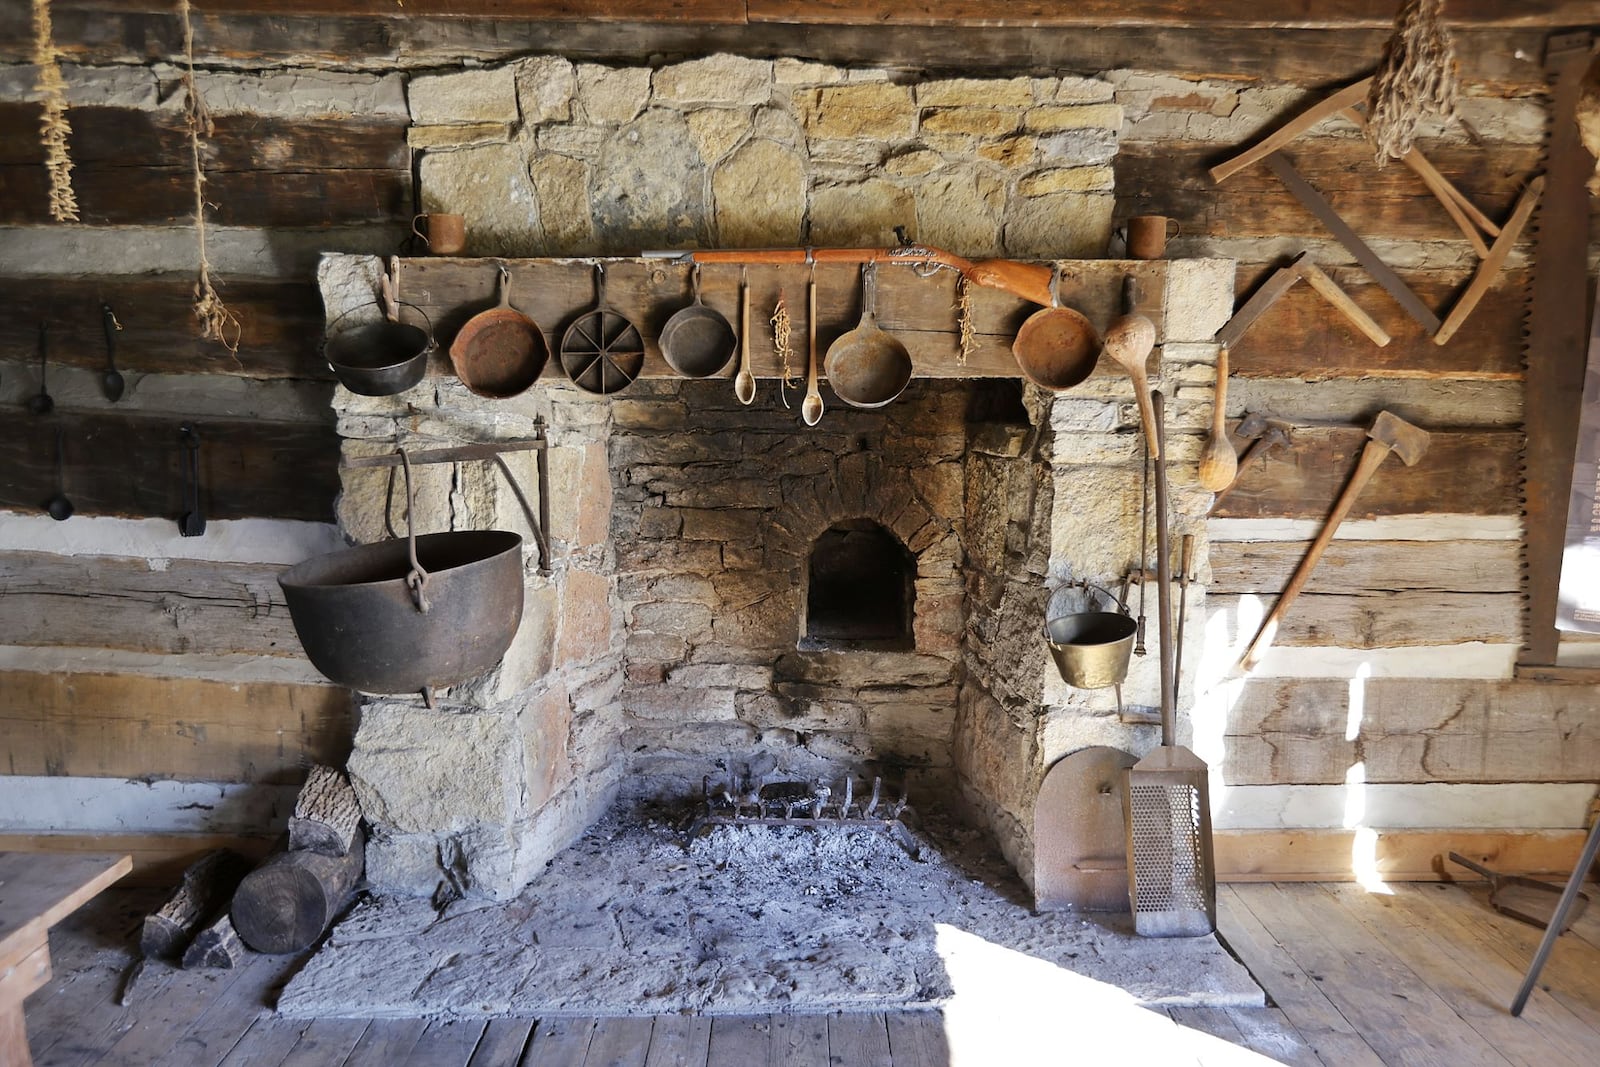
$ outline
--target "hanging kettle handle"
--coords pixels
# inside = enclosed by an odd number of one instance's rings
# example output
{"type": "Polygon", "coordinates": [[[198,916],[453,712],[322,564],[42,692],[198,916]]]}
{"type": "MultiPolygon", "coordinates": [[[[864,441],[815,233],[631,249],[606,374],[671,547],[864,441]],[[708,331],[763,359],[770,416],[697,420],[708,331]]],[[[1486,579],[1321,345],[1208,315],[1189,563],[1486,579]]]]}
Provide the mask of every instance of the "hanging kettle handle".
{"type": "Polygon", "coordinates": [[[400,458],[404,476],[407,508],[406,513],[408,555],[411,568],[406,577],[406,583],[414,603],[419,613],[427,613],[431,606],[426,594],[429,575],[420,563],[417,555],[414,516],[414,495],[410,459],[404,448],[397,448],[396,453],[400,458]]]}

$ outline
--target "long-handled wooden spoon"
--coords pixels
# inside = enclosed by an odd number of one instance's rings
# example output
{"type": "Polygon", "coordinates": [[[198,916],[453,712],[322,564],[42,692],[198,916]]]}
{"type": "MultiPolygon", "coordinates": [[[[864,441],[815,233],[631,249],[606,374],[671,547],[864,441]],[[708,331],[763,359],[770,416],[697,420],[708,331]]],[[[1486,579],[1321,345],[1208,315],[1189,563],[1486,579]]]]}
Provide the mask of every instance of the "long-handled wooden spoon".
{"type": "Polygon", "coordinates": [[[1156,337],[1155,325],[1145,316],[1135,313],[1119,316],[1108,328],[1104,337],[1103,352],[1125,369],[1133,381],[1148,449],[1152,460],[1161,458],[1160,434],[1156,432],[1156,424],[1146,366],[1147,361],[1153,349],[1156,337]]]}
{"type": "Polygon", "coordinates": [[[734,393],[741,404],[748,405],[753,402],[756,386],[755,379],[750,369],[749,356],[749,294],[747,278],[741,271],[740,338],[740,357],[739,368],[734,381],[734,393]]]}
{"type": "Polygon", "coordinates": [[[1211,434],[1202,449],[1198,465],[1198,482],[1207,491],[1215,493],[1227,488],[1237,475],[1238,459],[1225,428],[1227,385],[1229,370],[1229,348],[1224,344],[1219,348],[1211,434]]]}
{"type": "Polygon", "coordinates": [[[815,277],[813,272],[808,287],[808,369],[807,390],[801,410],[803,420],[807,426],[814,426],[820,421],[824,407],[818,384],[818,359],[816,333],[817,306],[815,277]]]}

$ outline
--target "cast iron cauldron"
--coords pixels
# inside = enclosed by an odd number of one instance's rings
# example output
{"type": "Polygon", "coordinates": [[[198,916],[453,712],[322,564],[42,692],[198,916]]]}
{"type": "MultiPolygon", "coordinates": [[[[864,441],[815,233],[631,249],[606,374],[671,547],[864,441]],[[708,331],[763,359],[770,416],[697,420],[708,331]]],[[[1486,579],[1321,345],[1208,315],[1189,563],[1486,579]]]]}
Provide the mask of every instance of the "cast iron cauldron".
{"type": "Polygon", "coordinates": [[[294,626],[309,659],[330,680],[350,688],[375,693],[421,692],[431,708],[433,688],[458,684],[490,669],[502,659],[520,624],[523,609],[522,536],[508,531],[454,531],[417,536],[410,525],[412,495],[409,462],[405,462],[408,509],[407,537],[336,551],[294,565],[279,576],[294,626]]]}

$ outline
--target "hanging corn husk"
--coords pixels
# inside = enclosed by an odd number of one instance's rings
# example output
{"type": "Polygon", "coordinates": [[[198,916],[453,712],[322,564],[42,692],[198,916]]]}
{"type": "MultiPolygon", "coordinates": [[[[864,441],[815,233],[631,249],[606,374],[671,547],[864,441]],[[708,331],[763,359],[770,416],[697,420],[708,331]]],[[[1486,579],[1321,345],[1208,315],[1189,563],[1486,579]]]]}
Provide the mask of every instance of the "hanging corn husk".
{"type": "Polygon", "coordinates": [[[194,214],[199,263],[194,295],[194,308],[203,338],[219,342],[231,353],[237,353],[242,328],[237,318],[223,303],[211,279],[206,245],[205,200],[204,189],[206,180],[203,172],[200,139],[213,133],[212,120],[197,87],[194,74],[193,35],[189,0],[180,0],[179,9],[183,25],[186,68],[182,79],[187,98],[186,126],[189,136],[195,199],[194,214]]]}
{"type": "Polygon", "coordinates": [[[79,220],[78,206],[71,180],[73,166],[68,145],[70,126],[66,117],[68,107],[64,82],[54,42],[50,0],[33,0],[34,62],[38,69],[35,88],[43,97],[41,139],[45,152],[45,164],[49,178],[49,209],[52,220],[59,222],[74,222],[79,220]]]}
{"type": "Polygon", "coordinates": [[[1395,31],[1387,43],[1367,97],[1367,132],[1375,147],[1379,166],[1391,158],[1400,159],[1410,151],[1421,119],[1430,115],[1446,118],[1454,116],[1459,92],[1458,66],[1453,39],[1443,21],[1443,0],[1404,0],[1396,17],[1395,31]]]}
{"type": "Polygon", "coordinates": [[[964,274],[958,274],[956,286],[957,299],[956,303],[959,345],[957,362],[959,366],[966,366],[975,344],[975,325],[967,278],[964,274]]]}

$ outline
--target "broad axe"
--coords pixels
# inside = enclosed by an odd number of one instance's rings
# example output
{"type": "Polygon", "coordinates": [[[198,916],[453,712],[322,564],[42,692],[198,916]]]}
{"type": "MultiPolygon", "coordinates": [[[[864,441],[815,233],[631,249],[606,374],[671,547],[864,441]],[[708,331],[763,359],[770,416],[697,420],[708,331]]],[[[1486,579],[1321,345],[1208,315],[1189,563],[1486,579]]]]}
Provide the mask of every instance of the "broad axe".
{"type": "Polygon", "coordinates": [[[1339,497],[1330,516],[1300,563],[1239,663],[1239,670],[1247,672],[1254,668],[1271,644],[1287,610],[1304,587],[1339,526],[1349,513],[1358,497],[1391,450],[1408,466],[1414,466],[1428,449],[1431,435],[1386,410],[1379,413],[1372,425],[1355,471],[1339,497]]]}
{"type": "Polygon", "coordinates": [[[1267,453],[1276,448],[1292,445],[1293,424],[1255,411],[1246,412],[1236,429],[1236,435],[1252,442],[1240,456],[1233,479],[1224,487],[1215,493],[1208,514],[1214,515],[1221,503],[1236,487],[1250,464],[1264,459],[1267,453]]]}

